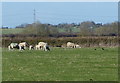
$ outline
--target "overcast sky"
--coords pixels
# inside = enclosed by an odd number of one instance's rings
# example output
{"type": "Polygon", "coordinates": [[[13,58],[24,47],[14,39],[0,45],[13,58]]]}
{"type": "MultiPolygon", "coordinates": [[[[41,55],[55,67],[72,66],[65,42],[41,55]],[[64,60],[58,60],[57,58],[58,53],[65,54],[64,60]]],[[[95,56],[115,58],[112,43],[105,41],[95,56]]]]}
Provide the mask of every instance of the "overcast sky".
{"type": "Polygon", "coordinates": [[[12,27],[18,26],[18,25],[26,23],[32,23],[34,22],[33,11],[35,8],[36,12],[36,20],[40,21],[42,23],[58,24],[61,23],[79,23],[85,21],[94,21],[96,23],[101,23],[105,24],[106,23],[110,23],[118,20],[118,3],[116,2],[3,2],[2,5],[2,24],[3,26],[12,27]]]}

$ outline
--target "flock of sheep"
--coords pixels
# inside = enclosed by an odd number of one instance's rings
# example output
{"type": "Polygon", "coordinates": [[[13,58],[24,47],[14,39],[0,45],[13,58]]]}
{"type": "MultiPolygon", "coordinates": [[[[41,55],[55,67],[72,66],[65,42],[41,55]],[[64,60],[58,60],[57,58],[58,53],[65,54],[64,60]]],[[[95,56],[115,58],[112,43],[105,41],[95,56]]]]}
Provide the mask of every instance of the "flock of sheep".
{"type": "MultiPolygon", "coordinates": [[[[50,47],[49,47],[48,43],[43,42],[39,42],[37,45],[33,46],[34,45],[29,45],[25,42],[20,43],[19,44],[17,43],[11,43],[8,47],[9,50],[16,48],[20,50],[25,50],[27,47],[28,45],[29,49],[29,50],[36,49],[34,50],[39,50],[50,51],[50,47]]],[[[81,48],[79,45],[71,42],[67,42],[66,46],[69,48],[81,48]]]]}

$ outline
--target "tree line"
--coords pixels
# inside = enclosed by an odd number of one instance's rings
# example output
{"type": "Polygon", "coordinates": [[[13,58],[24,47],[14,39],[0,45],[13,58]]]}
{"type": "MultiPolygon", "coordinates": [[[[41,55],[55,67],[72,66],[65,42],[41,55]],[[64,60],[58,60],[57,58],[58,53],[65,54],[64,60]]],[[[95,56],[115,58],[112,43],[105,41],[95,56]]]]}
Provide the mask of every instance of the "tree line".
{"type": "Polygon", "coordinates": [[[118,22],[114,22],[105,24],[100,23],[96,23],[92,21],[87,21],[83,22],[79,23],[81,24],[70,23],[72,24],[64,23],[55,25],[49,24],[43,24],[39,22],[34,23],[30,24],[22,24],[18,26],[15,27],[18,28],[24,28],[23,32],[22,33],[22,34],[27,35],[34,35],[44,37],[51,37],[49,36],[57,37],[61,35],[66,36],[64,35],[71,36],[69,35],[74,36],[117,36],[118,34],[118,22]]]}

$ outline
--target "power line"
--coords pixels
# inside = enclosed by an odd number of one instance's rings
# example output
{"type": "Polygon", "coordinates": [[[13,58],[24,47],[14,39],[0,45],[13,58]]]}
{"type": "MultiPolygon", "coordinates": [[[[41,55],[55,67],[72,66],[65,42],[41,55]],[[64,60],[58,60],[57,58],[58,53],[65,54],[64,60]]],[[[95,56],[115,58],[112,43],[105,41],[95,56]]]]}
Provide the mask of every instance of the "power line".
{"type": "Polygon", "coordinates": [[[36,10],[34,8],[34,15],[33,13],[34,17],[34,24],[36,21],[36,10]]]}
{"type": "MultiPolygon", "coordinates": [[[[36,28],[36,10],[34,9],[33,17],[34,21],[34,25],[33,23],[34,28],[36,28]]],[[[37,34],[37,29],[36,31],[36,36],[37,34]]],[[[36,42],[37,44],[37,41],[36,42]]]]}

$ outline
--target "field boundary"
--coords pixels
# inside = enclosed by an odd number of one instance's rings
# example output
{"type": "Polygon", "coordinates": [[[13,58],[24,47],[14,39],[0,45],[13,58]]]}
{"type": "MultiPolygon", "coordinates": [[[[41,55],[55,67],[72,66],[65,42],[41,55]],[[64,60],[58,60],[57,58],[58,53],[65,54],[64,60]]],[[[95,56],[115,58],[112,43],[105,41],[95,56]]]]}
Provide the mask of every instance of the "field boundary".
{"type": "Polygon", "coordinates": [[[4,81],[1,83],[120,83],[117,81],[4,81]]]}

